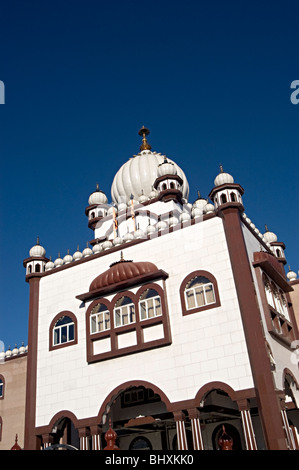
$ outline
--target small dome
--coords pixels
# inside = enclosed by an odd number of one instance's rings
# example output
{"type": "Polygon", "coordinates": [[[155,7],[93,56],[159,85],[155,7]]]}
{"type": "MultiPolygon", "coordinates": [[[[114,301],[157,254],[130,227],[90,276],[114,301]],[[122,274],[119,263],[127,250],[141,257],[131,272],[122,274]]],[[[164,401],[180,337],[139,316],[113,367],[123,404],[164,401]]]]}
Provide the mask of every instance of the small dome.
{"type": "Polygon", "coordinates": [[[121,260],[117,262],[112,264],[108,270],[101,274],[92,281],[89,291],[92,292],[100,289],[106,287],[138,277],[145,274],[149,274],[154,272],[158,270],[158,269],[153,263],[149,262],[139,262],[127,261],[123,259],[121,253],[121,260]]]}
{"type": "Polygon", "coordinates": [[[146,228],[145,231],[146,234],[150,234],[156,232],[156,229],[154,225],[149,224],[146,228]]]}
{"type": "Polygon", "coordinates": [[[73,257],[70,254],[68,249],[67,253],[68,254],[64,256],[63,260],[64,264],[68,264],[72,262],[73,261],[73,257]]]}
{"type": "Polygon", "coordinates": [[[36,245],[31,248],[29,252],[30,257],[44,257],[46,253],[46,250],[40,245],[39,238],[37,238],[37,242],[36,245]]]}
{"type": "Polygon", "coordinates": [[[100,243],[96,243],[93,247],[92,250],[94,254],[98,253],[102,251],[102,247],[100,243]]]}
{"type": "Polygon", "coordinates": [[[297,279],[297,275],[294,271],[293,272],[290,268],[289,266],[289,272],[287,273],[287,277],[289,281],[293,281],[297,279]]]}
{"type": "Polygon", "coordinates": [[[12,351],[12,355],[14,356],[18,354],[19,352],[19,350],[16,343],[15,346],[13,350],[12,351]]]}
{"type": "Polygon", "coordinates": [[[176,175],[177,173],[176,167],[175,166],[173,162],[168,161],[166,157],[164,157],[164,161],[158,165],[157,172],[157,176],[159,177],[167,175],[176,175]]]}
{"type": "Polygon", "coordinates": [[[269,243],[275,242],[277,241],[277,237],[274,233],[269,231],[267,226],[265,226],[266,230],[267,231],[263,234],[264,238],[268,244],[269,243]]]}
{"type": "Polygon", "coordinates": [[[22,345],[19,349],[19,353],[22,354],[26,352],[26,350],[23,342],[22,341],[22,345]]]}
{"type": "Polygon", "coordinates": [[[51,256],[48,262],[47,262],[45,266],[45,270],[48,271],[54,268],[54,264],[51,258],[51,256]]]}
{"type": "Polygon", "coordinates": [[[113,240],[113,246],[117,246],[123,243],[123,239],[120,237],[115,237],[113,240]]]}
{"type": "Polygon", "coordinates": [[[78,245],[77,250],[73,255],[73,260],[76,261],[82,258],[83,255],[82,254],[79,250],[79,246],[78,245]]]}
{"type": "Polygon", "coordinates": [[[145,233],[144,231],[139,228],[134,232],[134,238],[137,239],[146,238],[145,233]]]}
{"type": "Polygon", "coordinates": [[[104,192],[100,190],[98,184],[95,192],[91,193],[88,200],[89,205],[100,204],[107,204],[108,202],[107,196],[106,196],[104,192]]]}
{"type": "Polygon", "coordinates": [[[54,262],[54,267],[58,267],[62,265],[63,265],[63,260],[60,256],[60,252],[58,255],[58,257],[54,262]]]}
{"type": "Polygon", "coordinates": [[[200,192],[198,190],[198,197],[196,201],[194,202],[193,207],[194,208],[198,208],[202,210],[202,212],[204,208],[207,204],[207,200],[203,198],[200,196],[200,192]]]}
{"type": "Polygon", "coordinates": [[[128,232],[122,237],[125,242],[129,242],[134,239],[134,237],[132,233],[128,232]]]}
{"type": "Polygon", "coordinates": [[[224,184],[234,183],[234,178],[229,174],[223,171],[223,167],[221,165],[220,167],[220,172],[214,181],[214,186],[220,186],[224,184]]]}
{"type": "Polygon", "coordinates": [[[92,248],[91,250],[89,247],[87,242],[87,245],[85,249],[83,250],[82,255],[83,257],[87,257],[93,254],[92,248]]]}
{"type": "Polygon", "coordinates": [[[103,250],[105,250],[109,249],[113,246],[111,241],[109,240],[107,240],[103,242],[102,246],[103,250]]]}
{"type": "Polygon", "coordinates": [[[209,203],[208,202],[204,208],[204,213],[206,214],[214,212],[215,208],[213,204],[209,203]]]}

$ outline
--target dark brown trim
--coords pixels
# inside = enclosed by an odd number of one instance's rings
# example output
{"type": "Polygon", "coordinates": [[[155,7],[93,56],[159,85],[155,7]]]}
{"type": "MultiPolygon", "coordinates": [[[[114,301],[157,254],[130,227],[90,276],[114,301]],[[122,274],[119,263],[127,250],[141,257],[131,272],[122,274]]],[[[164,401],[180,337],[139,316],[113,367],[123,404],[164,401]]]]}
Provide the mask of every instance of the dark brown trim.
{"type": "Polygon", "coordinates": [[[24,450],[38,450],[38,442],[35,433],[36,401],[36,386],[37,364],[37,344],[38,336],[39,302],[39,287],[40,277],[31,277],[29,283],[30,287],[29,302],[28,343],[27,370],[26,393],[25,425],[24,450]]]}
{"type": "Polygon", "coordinates": [[[209,272],[202,270],[197,270],[188,274],[184,279],[181,284],[180,289],[180,295],[182,311],[183,316],[192,314],[206,310],[218,307],[221,305],[220,300],[218,286],[216,278],[209,272]],[[204,305],[200,307],[196,307],[192,309],[187,309],[185,298],[185,294],[184,296],[186,286],[188,282],[198,276],[202,276],[207,278],[213,285],[215,298],[215,302],[210,304],[204,305]]]}
{"type": "Polygon", "coordinates": [[[75,315],[75,314],[70,311],[61,311],[55,316],[51,322],[49,330],[49,351],[51,351],[71,346],[77,344],[78,340],[77,325],[77,319],[75,315]],[[57,321],[63,316],[67,316],[71,318],[74,324],[74,340],[68,342],[55,345],[53,343],[53,330],[57,321]]]}
{"type": "Polygon", "coordinates": [[[136,294],[129,291],[118,292],[110,302],[107,299],[99,298],[93,301],[86,312],[86,340],[87,362],[90,363],[106,360],[155,348],[170,345],[171,343],[171,336],[166,297],[163,289],[158,284],[152,283],[147,283],[140,287],[136,294]],[[142,293],[145,289],[155,289],[161,297],[162,315],[145,320],[141,320],[139,316],[139,299],[142,293]],[[123,297],[127,297],[131,298],[135,309],[135,322],[127,325],[116,327],[114,324],[114,307],[117,301],[123,297]],[[102,303],[105,304],[110,313],[110,329],[100,332],[91,334],[90,329],[90,315],[95,305],[102,303]],[[163,338],[145,342],[144,339],[144,329],[160,324],[163,326],[163,338]],[[118,346],[118,337],[122,334],[135,331],[136,335],[136,345],[120,348],[118,346]],[[110,338],[110,351],[97,354],[93,354],[93,343],[98,340],[110,338]]]}
{"type": "Polygon", "coordinates": [[[293,290],[289,283],[286,279],[284,274],[282,271],[281,266],[279,262],[273,254],[267,253],[261,251],[259,252],[255,252],[254,255],[253,263],[252,263],[254,267],[258,266],[269,275],[284,292],[289,292],[293,290]]]}
{"type": "MultiPolygon", "coordinates": [[[[176,175],[166,174],[159,177],[157,177],[154,183],[154,187],[156,190],[159,184],[159,183],[165,180],[170,179],[178,181],[181,186],[183,185],[183,181],[181,177],[178,175],[176,175]]],[[[158,194],[158,198],[159,200],[159,196],[158,194]]]]}
{"type": "Polygon", "coordinates": [[[261,421],[268,450],[287,450],[286,441],[280,409],[280,405],[276,394],[274,381],[267,352],[261,320],[261,315],[258,305],[245,242],[241,226],[240,213],[238,208],[230,207],[219,212],[222,217],[232,268],[239,304],[252,372],[253,378],[257,393],[257,399],[260,412],[261,421]]]}
{"type": "Polygon", "coordinates": [[[3,375],[1,373],[0,376],[0,381],[2,381],[2,395],[0,396],[0,400],[4,399],[5,393],[5,379],[3,375]]]}

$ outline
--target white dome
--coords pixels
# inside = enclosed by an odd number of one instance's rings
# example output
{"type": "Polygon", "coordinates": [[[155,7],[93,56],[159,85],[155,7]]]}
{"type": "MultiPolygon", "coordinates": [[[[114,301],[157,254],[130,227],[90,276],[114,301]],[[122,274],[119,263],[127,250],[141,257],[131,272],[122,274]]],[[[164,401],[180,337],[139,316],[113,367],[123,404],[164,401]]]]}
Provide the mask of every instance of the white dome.
{"type": "MultiPolygon", "coordinates": [[[[116,203],[127,202],[133,194],[136,198],[143,193],[147,197],[153,197],[152,191],[153,189],[153,185],[158,175],[158,166],[164,162],[164,156],[153,152],[149,150],[143,150],[140,153],[123,164],[116,174],[112,183],[111,192],[112,200],[116,203]]],[[[184,198],[188,199],[189,191],[189,186],[185,174],[175,163],[168,159],[168,162],[173,163],[176,173],[183,179],[182,192],[184,198]]]]}
{"type": "Polygon", "coordinates": [[[70,254],[68,249],[67,255],[64,256],[63,260],[64,264],[68,264],[72,262],[73,261],[73,257],[70,254]]]}
{"type": "Polygon", "coordinates": [[[100,190],[99,189],[98,184],[95,192],[91,193],[88,200],[89,205],[98,204],[107,204],[108,202],[108,200],[104,192],[100,190]]]}
{"type": "Polygon", "coordinates": [[[267,227],[266,230],[267,231],[263,234],[264,238],[266,241],[266,242],[270,243],[278,241],[277,240],[277,235],[275,233],[268,231],[267,227]]]}
{"type": "Polygon", "coordinates": [[[234,178],[229,174],[223,171],[223,169],[221,165],[220,168],[220,172],[214,181],[214,186],[220,186],[223,184],[235,183],[234,182],[234,178]]]}
{"type": "Polygon", "coordinates": [[[60,254],[58,254],[58,258],[54,261],[54,267],[58,267],[62,265],[63,265],[63,260],[60,256],[60,254]]]}
{"type": "Polygon", "coordinates": [[[77,251],[73,254],[73,260],[76,260],[74,261],[81,259],[83,255],[82,254],[79,250],[79,247],[77,247],[77,251]]]}
{"type": "Polygon", "coordinates": [[[31,248],[29,252],[30,257],[44,257],[46,253],[46,250],[41,246],[39,242],[39,238],[38,237],[36,245],[31,248]]]}
{"type": "Polygon", "coordinates": [[[293,271],[289,270],[288,274],[287,272],[287,277],[289,280],[290,281],[296,280],[297,276],[297,274],[293,271]]]}
{"type": "Polygon", "coordinates": [[[91,248],[89,248],[88,243],[86,247],[83,251],[82,254],[83,257],[87,257],[93,254],[93,252],[91,248]]]}
{"type": "Polygon", "coordinates": [[[54,268],[54,264],[50,256],[50,260],[46,263],[45,268],[46,271],[50,270],[54,268]]]}
{"type": "Polygon", "coordinates": [[[158,167],[157,172],[157,176],[159,177],[167,175],[176,175],[177,173],[174,163],[170,162],[165,156],[164,159],[163,163],[159,164],[158,167]]]}

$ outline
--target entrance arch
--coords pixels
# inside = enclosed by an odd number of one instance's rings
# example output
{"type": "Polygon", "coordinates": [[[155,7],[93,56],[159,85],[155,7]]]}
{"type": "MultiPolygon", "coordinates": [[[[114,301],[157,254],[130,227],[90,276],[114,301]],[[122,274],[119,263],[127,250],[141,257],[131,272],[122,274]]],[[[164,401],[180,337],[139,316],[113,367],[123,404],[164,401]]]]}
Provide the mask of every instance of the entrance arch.
{"type": "Polygon", "coordinates": [[[113,429],[117,434],[117,438],[116,445],[122,450],[140,450],[144,448],[156,450],[172,449],[173,436],[176,431],[176,425],[174,419],[173,414],[169,409],[170,401],[163,391],[153,384],[145,381],[139,381],[137,380],[124,383],[115,388],[106,398],[103,403],[98,414],[98,421],[102,426],[102,436],[104,436],[109,424],[110,419],[113,424],[113,429]]]}

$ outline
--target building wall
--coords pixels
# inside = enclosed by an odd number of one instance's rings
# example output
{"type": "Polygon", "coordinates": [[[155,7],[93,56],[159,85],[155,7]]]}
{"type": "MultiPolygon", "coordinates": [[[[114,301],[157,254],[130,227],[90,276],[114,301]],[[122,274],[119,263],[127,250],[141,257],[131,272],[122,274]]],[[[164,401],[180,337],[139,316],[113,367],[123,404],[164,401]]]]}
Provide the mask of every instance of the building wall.
{"type": "Polygon", "coordinates": [[[2,419],[2,438],[0,441],[0,450],[10,450],[15,443],[16,433],[18,436],[18,443],[23,449],[24,441],[25,407],[26,387],[27,355],[17,356],[0,363],[0,373],[4,380],[4,398],[0,400],[0,416],[2,419]]]}
{"type": "Polygon", "coordinates": [[[296,321],[299,328],[299,280],[295,280],[297,281],[292,281],[291,284],[293,288],[293,292],[290,292],[290,296],[294,311],[296,320],[296,321]]]}
{"type": "MultiPolygon", "coordinates": [[[[264,311],[257,279],[256,274],[256,268],[253,267],[253,253],[261,251],[261,243],[258,237],[243,223],[243,232],[252,273],[254,283],[258,302],[266,341],[270,347],[275,361],[275,367],[273,370],[273,375],[275,382],[276,388],[280,390],[284,389],[284,372],[286,368],[289,369],[298,380],[298,368],[297,363],[293,359],[293,350],[285,346],[270,334],[267,327],[265,316],[270,314],[268,311],[264,311]]],[[[299,301],[299,294],[298,299],[299,301]]]]}
{"type": "Polygon", "coordinates": [[[119,260],[119,251],[111,253],[42,277],[40,283],[38,355],[37,360],[37,397],[36,426],[47,425],[55,414],[62,410],[69,410],[79,419],[97,415],[102,404],[109,393],[121,384],[131,380],[142,380],[153,384],[161,389],[171,402],[194,398],[200,387],[214,380],[225,382],[235,390],[251,388],[253,383],[239,307],[221,218],[215,217],[182,229],[133,246],[122,246],[124,258],[136,261],[151,261],[169,274],[166,284],[166,290],[172,338],[172,345],[88,365],[86,359],[85,306],[75,297],[88,291],[90,284],[95,277],[108,269],[110,264],[119,260]],[[190,273],[199,269],[209,271],[217,279],[221,306],[182,317],[179,288],[184,278],[190,273]],[[70,310],[76,315],[78,323],[78,344],[49,352],[49,327],[54,317],[63,310],[70,310]]]}

